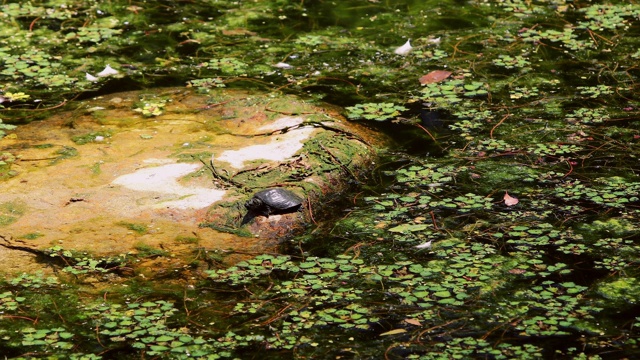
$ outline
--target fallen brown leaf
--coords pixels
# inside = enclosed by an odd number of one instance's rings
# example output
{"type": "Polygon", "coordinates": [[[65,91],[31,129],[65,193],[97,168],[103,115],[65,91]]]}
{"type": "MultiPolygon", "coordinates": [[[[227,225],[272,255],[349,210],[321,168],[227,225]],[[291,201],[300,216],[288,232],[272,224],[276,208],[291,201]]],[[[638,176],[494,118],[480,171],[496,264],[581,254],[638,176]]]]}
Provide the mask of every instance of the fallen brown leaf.
{"type": "Polygon", "coordinates": [[[417,326],[421,326],[421,324],[419,320],[415,319],[408,318],[403,321],[409,324],[417,326]]]}
{"type": "Polygon", "coordinates": [[[453,72],[442,70],[435,70],[419,78],[419,80],[422,85],[439,82],[449,77],[452,73],[453,72]]]}

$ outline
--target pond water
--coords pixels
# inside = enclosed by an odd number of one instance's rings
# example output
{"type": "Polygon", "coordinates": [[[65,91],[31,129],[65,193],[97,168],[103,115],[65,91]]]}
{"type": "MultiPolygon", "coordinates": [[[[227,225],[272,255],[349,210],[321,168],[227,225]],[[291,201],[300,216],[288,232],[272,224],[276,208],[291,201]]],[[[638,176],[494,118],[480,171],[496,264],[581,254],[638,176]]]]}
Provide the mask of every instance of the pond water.
{"type": "MultiPolygon", "coordinates": [[[[563,1],[251,1],[207,1],[194,2],[5,2],[0,8],[2,47],[0,136],[11,137],[12,124],[41,120],[80,99],[125,90],[182,85],[206,94],[218,87],[259,89],[287,93],[343,107],[345,116],[392,136],[396,144],[380,151],[378,166],[310,224],[309,231],[283,241],[279,254],[264,254],[228,267],[220,266],[225,255],[200,248],[191,268],[174,271],[176,276],[135,277],[147,258],[172,255],[155,251],[100,260],[59,247],[52,255],[55,274],[26,273],[2,282],[0,291],[0,352],[10,358],[351,358],[388,359],[513,358],[633,358],[639,356],[640,239],[639,116],[640,5],[625,2],[563,1]],[[97,76],[108,64],[119,72],[110,76],[97,76]]],[[[0,177],[11,177],[14,158],[0,141],[0,177]]],[[[0,205],[0,222],[21,209],[0,205]]]]}

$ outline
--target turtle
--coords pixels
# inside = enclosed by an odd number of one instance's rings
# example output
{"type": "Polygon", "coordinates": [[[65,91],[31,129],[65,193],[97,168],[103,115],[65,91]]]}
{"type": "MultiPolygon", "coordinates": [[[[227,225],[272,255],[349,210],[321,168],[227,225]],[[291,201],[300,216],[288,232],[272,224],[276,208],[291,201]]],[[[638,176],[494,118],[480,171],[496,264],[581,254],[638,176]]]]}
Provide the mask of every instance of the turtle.
{"type": "Polygon", "coordinates": [[[267,217],[271,214],[282,213],[295,212],[301,207],[303,200],[292,192],[282,188],[270,188],[258,192],[248,201],[244,205],[249,211],[257,214],[261,214],[267,217]]]}

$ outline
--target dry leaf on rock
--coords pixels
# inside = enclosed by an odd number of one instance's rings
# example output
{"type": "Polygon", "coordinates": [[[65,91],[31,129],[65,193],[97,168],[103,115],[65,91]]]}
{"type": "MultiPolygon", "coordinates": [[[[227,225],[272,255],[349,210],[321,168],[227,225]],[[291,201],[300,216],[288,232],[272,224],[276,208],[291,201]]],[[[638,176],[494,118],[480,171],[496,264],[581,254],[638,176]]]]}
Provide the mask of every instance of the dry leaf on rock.
{"type": "Polygon", "coordinates": [[[421,77],[419,80],[422,85],[439,82],[449,77],[452,73],[453,72],[442,70],[435,70],[421,77]]]}

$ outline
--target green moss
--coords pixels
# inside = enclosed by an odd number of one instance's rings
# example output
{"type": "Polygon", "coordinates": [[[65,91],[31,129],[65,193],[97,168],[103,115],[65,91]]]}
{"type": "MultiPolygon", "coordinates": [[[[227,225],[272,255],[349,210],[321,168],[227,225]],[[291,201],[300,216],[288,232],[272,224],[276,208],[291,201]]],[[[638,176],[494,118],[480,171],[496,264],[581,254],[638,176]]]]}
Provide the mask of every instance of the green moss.
{"type": "Polygon", "coordinates": [[[37,232],[32,232],[34,233],[29,233],[19,236],[19,238],[30,240],[33,240],[38,238],[44,236],[44,234],[37,232]]]}
{"type": "Polygon", "coordinates": [[[147,225],[143,224],[132,223],[123,221],[116,223],[116,225],[124,227],[139,234],[145,234],[148,230],[148,229],[147,225]]]}
{"type": "Polygon", "coordinates": [[[596,220],[590,223],[581,224],[579,229],[591,238],[598,237],[594,239],[604,236],[611,237],[624,237],[635,233],[637,230],[636,224],[628,220],[617,218],[611,218],[604,221],[596,220]]]}
{"type": "Polygon", "coordinates": [[[200,240],[196,237],[190,236],[177,236],[175,240],[177,243],[186,244],[197,244],[199,241],[200,240]]]}
{"type": "Polygon", "coordinates": [[[134,246],[134,247],[137,251],[137,252],[136,256],[142,258],[150,257],[165,256],[169,255],[169,252],[165,250],[159,249],[143,243],[139,243],[134,246]]]}
{"type": "Polygon", "coordinates": [[[92,132],[84,135],[73,136],[72,139],[73,142],[79,145],[83,145],[89,143],[98,142],[98,143],[103,141],[107,138],[110,138],[113,134],[109,131],[100,131],[96,132],[92,132]]]}
{"type": "Polygon", "coordinates": [[[631,277],[621,277],[623,278],[614,279],[607,281],[603,281],[599,283],[595,290],[601,296],[608,300],[605,302],[601,302],[601,304],[610,308],[617,309],[630,307],[636,304],[640,295],[640,289],[638,279],[631,277]]]}
{"type": "Polygon", "coordinates": [[[25,214],[27,208],[26,204],[20,201],[12,201],[0,203],[0,226],[6,226],[12,224],[25,214]]]}
{"type": "Polygon", "coordinates": [[[64,146],[59,150],[54,153],[58,156],[51,162],[54,163],[69,158],[78,156],[79,153],[77,149],[73,147],[68,146],[64,146]]]}

